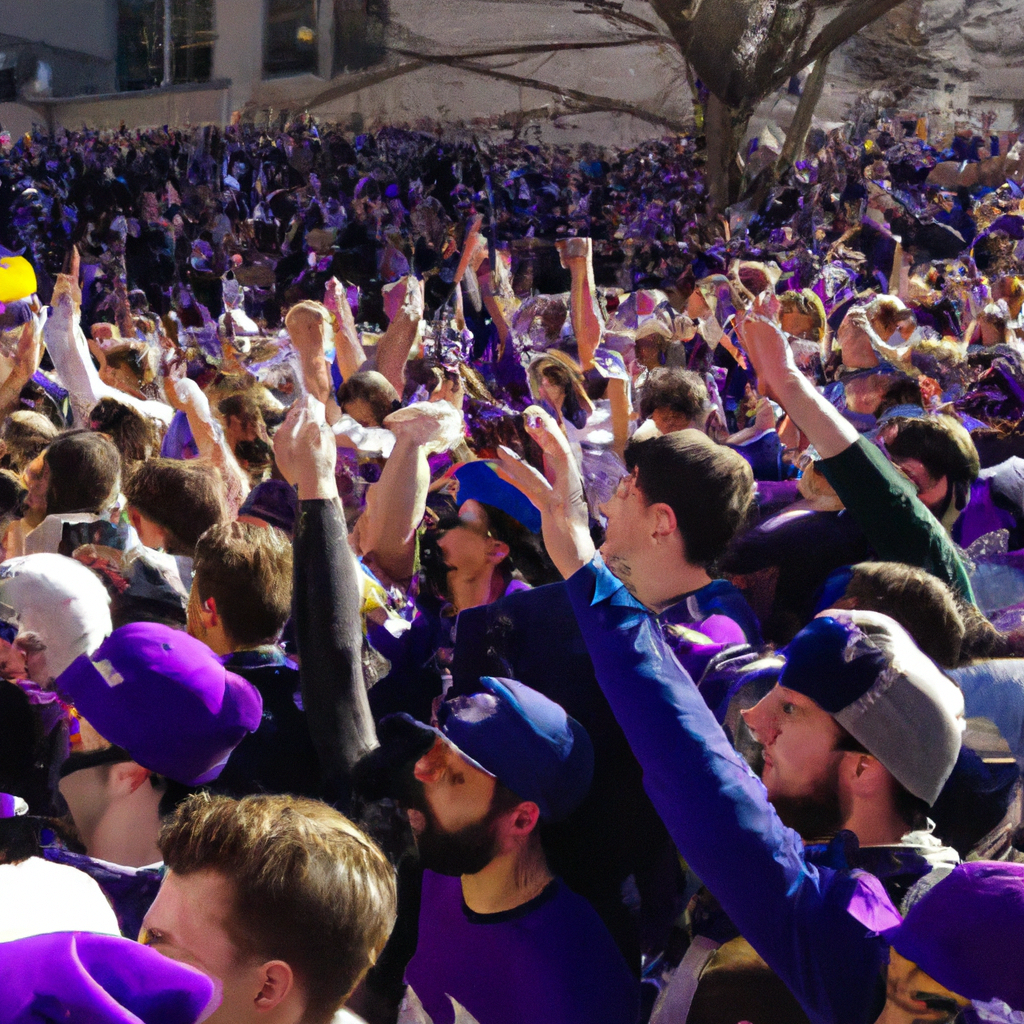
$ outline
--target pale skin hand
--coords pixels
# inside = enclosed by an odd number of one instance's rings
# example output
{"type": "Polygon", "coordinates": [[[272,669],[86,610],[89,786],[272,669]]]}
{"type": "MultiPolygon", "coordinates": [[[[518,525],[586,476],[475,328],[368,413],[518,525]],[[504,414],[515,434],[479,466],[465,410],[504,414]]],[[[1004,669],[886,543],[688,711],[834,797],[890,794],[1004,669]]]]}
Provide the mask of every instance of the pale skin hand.
{"type": "Polygon", "coordinates": [[[333,397],[329,369],[324,354],[324,343],[329,313],[326,308],[317,304],[317,308],[293,308],[286,317],[286,326],[293,345],[299,355],[303,385],[306,391],[326,406],[328,421],[335,422],[342,414],[333,397]]]}
{"type": "Polygon", "coordinates": [[[30,319],[23,326],[11,372],[0,388],[0,419],[6,418],[17,406],[21,391],[39,367],[43,351],[43,331],[48,313],[36,303],[30,319]]]}
{"type": "Polygon", "coordinates": [[[193,380],[186,378],[176,382],[173,386],[181,409],[185,412],[191,431],[201,457],[209,459],[224,475],[229,509],[232,515],[236,515],[250,489],[248,477],[241,468],[226,441],[223,430],[215,420],[211,411],[208,398],[193,380]]]}
{"type": "Polygon", "coordinates": [[[580,474],[566,438],[552,417],[538,406],[529,406],[524,413],[527,432],[538,443],[544,454],[545,474],[541,474],[503,445],[498,451],[503,470],[541,512],[543,536],[548,554],[563,577],[567,578],[594,558],[595,549],[589,533],[587,507],[580,474]]]}
{"type": "Polygon", "coordinates": [[[737,330],[757,375],[759,392],[778,402],[818,451],[822,458],[831,458],[844,451],[857,441],[859,436],[854,426],[820,395],[798,369],[777,320],[778,300],[767,293],[758,299],[750,313],[737,316],[737,330]]]}
{"type": "Polygon", "coordinates": [[[308,395],[294,403],[276,434],[273,445],[276,464],[287,481],[297,486],[299,500],[334,500],[339,498],[335,474],[337,453],[333,431],[327,426],[323,404],[312,396],[308,395]]]}

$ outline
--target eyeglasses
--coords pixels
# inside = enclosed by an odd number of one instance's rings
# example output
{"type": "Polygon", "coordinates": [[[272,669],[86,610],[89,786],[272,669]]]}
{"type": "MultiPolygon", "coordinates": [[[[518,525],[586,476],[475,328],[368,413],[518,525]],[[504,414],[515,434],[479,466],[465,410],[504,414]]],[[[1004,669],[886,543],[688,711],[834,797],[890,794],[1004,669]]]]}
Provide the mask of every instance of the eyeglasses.
{"type": "Polygon", "coordinates": [[[636,480],[636,470],[622,476],[618,482],[613,493],[616,498],[624,499],[629,496],[632,485],[634,485],[636,480]]]}

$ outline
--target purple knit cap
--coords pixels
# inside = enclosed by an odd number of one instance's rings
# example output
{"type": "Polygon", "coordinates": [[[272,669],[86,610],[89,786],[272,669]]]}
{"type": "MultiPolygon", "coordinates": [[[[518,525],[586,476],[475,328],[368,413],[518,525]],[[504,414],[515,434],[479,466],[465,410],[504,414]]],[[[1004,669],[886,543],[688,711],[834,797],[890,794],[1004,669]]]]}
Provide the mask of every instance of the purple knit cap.
{"type": "Polygon", "coordinates": [[[0,1024],[64,1024],[69,1021],[97,1024],[198,1024],[220,1003],[219,985],[195,969],[167,958],[148,947],[121,937],[87,933],[64,932],[34,936],[0,944],[0,1024]]]}
{"type": "Polygon", "coordinates": [[[105,740],[124,749],[142,766],[185,785],[201,784],[217,779],[234,748],[260,725],[263,698],[251,683],[227,670],[209,647],[183,632],[157,623],[137,622],[116,629],[92,655],[80,655],[56,680],[56,687],[105,740]]]}
{"type": "Polygon", "coordinates": [[[880,932],[894,949],[948,990],[975,1002],[1001,1001],[1016,1011],[1024,1011],[1024,969],[1020,966],[1024,944],[1024,864],[980,861],[961,864],[917,900],[901,923],[880,932]]]}

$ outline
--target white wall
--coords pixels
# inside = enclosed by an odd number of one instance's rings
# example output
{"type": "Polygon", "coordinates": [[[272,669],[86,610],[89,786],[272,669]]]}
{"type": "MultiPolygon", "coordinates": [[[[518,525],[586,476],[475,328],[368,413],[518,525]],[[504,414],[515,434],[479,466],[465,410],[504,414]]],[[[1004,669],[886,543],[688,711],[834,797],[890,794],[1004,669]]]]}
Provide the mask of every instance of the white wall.
{"type": "Polygon", "coordinates": [[[53,47],[72,50],[109,60],[115,59],[116,51],[116,3],[112,0],[0,0],[0,32],[34,41],[41,41],[53,47]]]}

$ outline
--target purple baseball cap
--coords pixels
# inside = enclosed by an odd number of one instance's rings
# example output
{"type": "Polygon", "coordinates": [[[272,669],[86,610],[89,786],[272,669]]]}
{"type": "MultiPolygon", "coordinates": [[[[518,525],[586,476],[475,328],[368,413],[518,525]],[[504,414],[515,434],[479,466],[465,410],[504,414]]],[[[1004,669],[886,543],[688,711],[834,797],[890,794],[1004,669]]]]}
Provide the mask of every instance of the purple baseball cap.
{"type": "Polygon", "coordinates": [[[976,1002],[1000,1001],[1016,1011],[1024,1011],[1024,971],[1021,967],[1021,954],[1024,949],[1024,864],[976,861],[959,865],[914,903],[903,922],[880,931],[892,948],[950,991],[976,1002]]]}
{"type": "Polygon", "coordinates": [[[92,655],[81,655],[56,679],[56,688],[108,742],[125,749],[139,765],[186,785],[198,785],[217,779],[234,748],[261,724],[262,698],[254,686],[241,677],[228,671],[209,647],[181,631],[157,623],[137,622],[116,629],[92,655]]]}
{"type": "Polygon", "coordinates": [[[219,985],[198,970],[165,957],[147,946],[119,937],[80,932],[65,932],[34,936],[0,944],[0,1024],[64,1024],[69,1021],[93,1024],[196,1024],[209,1016],[220,1002],[219,985]]]}

